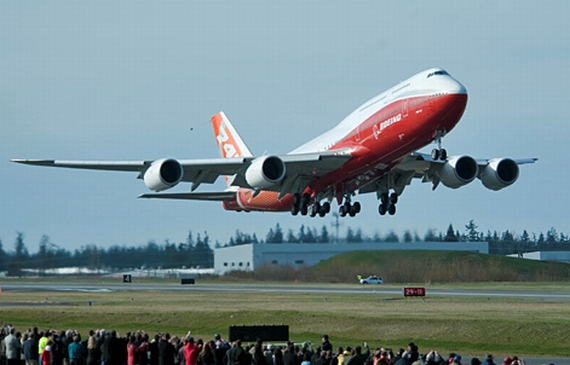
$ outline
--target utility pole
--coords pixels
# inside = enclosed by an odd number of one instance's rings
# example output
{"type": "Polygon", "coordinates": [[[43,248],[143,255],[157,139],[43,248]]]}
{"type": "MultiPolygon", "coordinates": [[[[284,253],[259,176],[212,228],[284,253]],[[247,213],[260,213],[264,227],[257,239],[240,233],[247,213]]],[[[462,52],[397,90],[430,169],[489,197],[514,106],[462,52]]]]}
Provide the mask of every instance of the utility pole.
{"type": "Polygon", "coordinates": [[[337,212],[333,212],[333,217],[335,217],[335,222],[333,222],[332,221],[331,226],[335,228],[336,233],[335,234],[335,238],[337,245],[339,242],[339,228],[341,224],[339,221],[339,215],[337,212]]]}

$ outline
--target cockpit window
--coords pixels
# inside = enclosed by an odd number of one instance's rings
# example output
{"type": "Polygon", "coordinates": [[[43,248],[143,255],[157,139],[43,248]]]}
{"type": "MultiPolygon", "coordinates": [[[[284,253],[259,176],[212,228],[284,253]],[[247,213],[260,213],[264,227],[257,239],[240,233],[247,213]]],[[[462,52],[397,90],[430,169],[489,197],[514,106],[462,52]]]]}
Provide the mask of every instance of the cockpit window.
{"type": "Polygon", "coordinates": [[[438,70],[438,71],[433,72],[429,74],[428,74],[427,78],[429,78],[436,75],[449,75],[446,71],[442,70],[438,70]]]}

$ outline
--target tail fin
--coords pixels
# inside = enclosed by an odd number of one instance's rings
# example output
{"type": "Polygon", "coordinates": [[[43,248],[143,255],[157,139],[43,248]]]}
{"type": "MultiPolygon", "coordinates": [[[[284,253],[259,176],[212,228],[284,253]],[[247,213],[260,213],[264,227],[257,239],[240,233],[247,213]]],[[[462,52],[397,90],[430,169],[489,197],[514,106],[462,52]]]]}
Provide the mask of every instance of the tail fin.
{"type": "Polygon", "coordinates": [[[241,157],[251,157],[253,156],[248,148],[224,113],[225,112],[220,112],[211,118],[215,136],[220,156],[224,158],[241,157]]]}
{"type": "MultiPolygon", "coordinates": [[[[251,157],[253,156],[248,148],[224,113],[225,112],[220,112],[211,118],[217,145],[221,158],[246,157],[251,157]]],[[[226,183],[229,189],[233,181],[233,177],[229,176],[225,176],[226,183]]]]}

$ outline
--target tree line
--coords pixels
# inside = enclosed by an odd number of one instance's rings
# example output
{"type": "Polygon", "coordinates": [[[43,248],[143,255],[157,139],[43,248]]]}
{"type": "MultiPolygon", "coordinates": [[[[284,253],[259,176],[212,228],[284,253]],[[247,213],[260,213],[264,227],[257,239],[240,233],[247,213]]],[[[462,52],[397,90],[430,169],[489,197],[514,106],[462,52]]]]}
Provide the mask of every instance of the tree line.
{"type": "Polygon", "coordinates": [[[20,275],[23,269],[34,269],[40,272],[50,269],[70,267],[85,267],[95,270],[145,268],[150,269],[165,268],[212,268],[214,264],[214,253],[212,246],[217,248],[247,244],[319,243],[342,242],[346,243],[421,242],[457,242],[478,241],[489,242],[489,253],[502,255],[535,251],[563,251],[570,250],[570,237],[551,228],[545,233],[533,234],[524,230],[519,235],[508,230],[501,232],[481,231],[472,219],[462,231],[456,230],[451,223],[446,230],[440,232],[430,229],[421,238],[417,233],[407,230],[400,236],[391,230],[384,235],[375,232],[373,236],[366,236],[361,229],[348,228],[344,237],[336,237],[330,234],[325,224],[319,230],[302,224],[296,233],[291,228],[285,232],[279,224],[269,229],[264,239],[258,239],[257,235],[236,230],[235,234],[225,243],[211,242],[207,232],[197,233],[195,239],[191,230],[184,242],[172,242],[167,239],[161,244],[152,241],[136,246],[123,246],[115,245],[105,249],[93,244],[84,246],[72,252],[53,243],[47,235],[41,236],[38,253],[30,253],[26,246],[24,233],[18,232],[11,252],[6,251],[0,239],[0,272],[8,272],[8,275],[20,275]]]}

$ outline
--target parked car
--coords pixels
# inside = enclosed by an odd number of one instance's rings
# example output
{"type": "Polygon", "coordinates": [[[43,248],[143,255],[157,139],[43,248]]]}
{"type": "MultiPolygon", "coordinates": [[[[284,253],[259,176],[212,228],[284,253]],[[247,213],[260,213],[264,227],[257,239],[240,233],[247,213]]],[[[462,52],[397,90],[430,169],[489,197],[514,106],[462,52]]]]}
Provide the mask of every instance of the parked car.
{"type": "Polygon", "coordinates": [[[383,284],[383,278],[376,276],[368,276],[370,277],[360,279],[359,282],[361,284],[383,284]]]}

